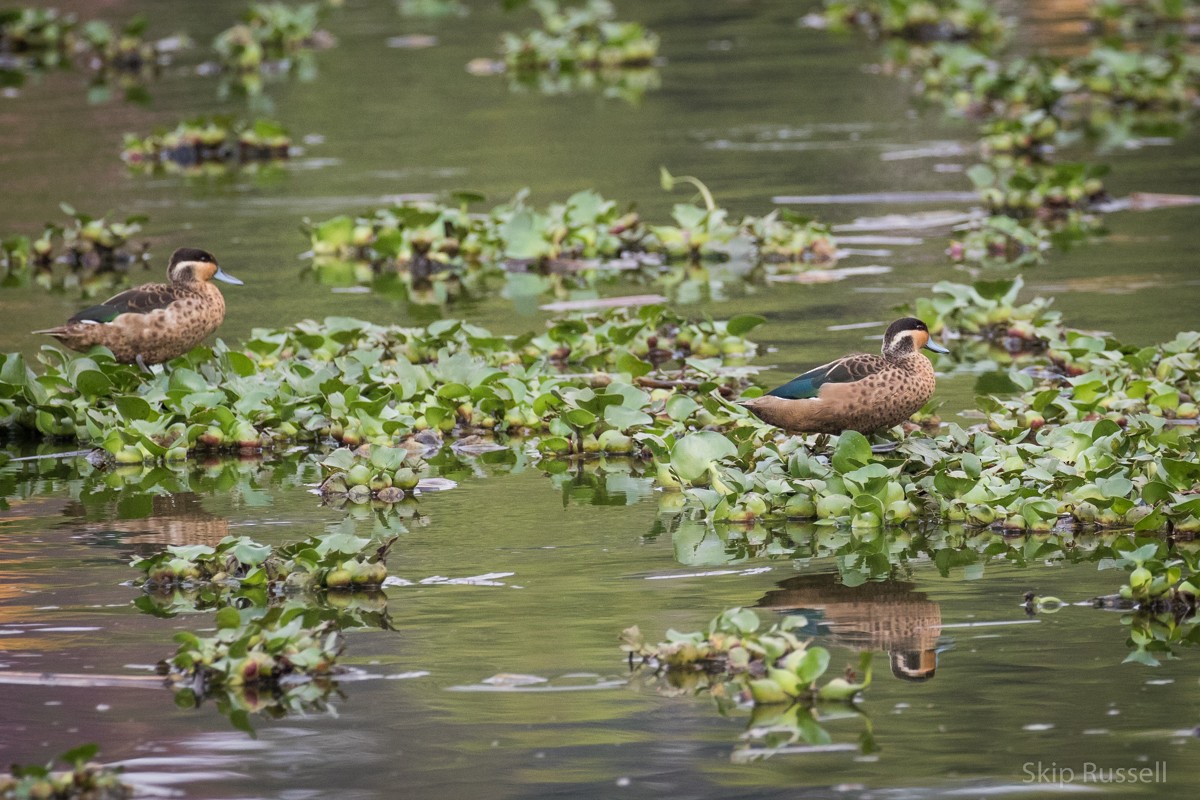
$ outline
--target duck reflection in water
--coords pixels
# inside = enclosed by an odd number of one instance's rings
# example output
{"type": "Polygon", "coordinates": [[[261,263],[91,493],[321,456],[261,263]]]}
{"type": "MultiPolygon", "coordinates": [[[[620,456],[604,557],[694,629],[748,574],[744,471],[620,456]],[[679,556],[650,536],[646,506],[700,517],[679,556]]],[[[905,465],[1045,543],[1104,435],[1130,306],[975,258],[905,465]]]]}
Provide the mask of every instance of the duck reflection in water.
{"type": "MultiPolygon", "coordinates": [[[[194,492],[184,491],[170,494],[148,496],[143,498],[148,508],[138,508],[135,512],[138,516],[131,518],[113,518],[103,522],[85,521],[81,526],[89,533],[119,536],[121,542],[127,545],[155,545],[155,550],[167,545],[193,545],[200,544],[214,546],[229,534],[229,520],[204,510],[202,496],[194,492]]],[[[85,518],[89,511],[82,503],[73,503],[63,512],[68,516],[85,518]]]]}
{"type": "Polygon", "coordinates": [[[845,586],[835,573],[797,575],[779,583],[780,588],[767,592],[756,605],[786,614],[801,614],[809,620],[802,632],[809,635],[827,637],[832,643],[862,650],[883,650],[889,653],[892,674],[901,679],[917,682],[933,679],[938,662],[938,654],[950,646],[940,644],[941,622],[940,605],[915,589],[915,584],[898,581],[870,582],[857,586],[845,586]]]}

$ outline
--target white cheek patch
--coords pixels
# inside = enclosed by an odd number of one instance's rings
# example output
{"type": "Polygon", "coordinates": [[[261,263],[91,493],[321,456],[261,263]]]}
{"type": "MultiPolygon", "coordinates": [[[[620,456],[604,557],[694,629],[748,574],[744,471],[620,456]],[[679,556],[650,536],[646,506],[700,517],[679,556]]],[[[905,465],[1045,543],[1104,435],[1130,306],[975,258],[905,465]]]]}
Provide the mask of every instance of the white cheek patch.
{"type": "Polygon", "coordinates": [[[84,325],[97,325],[102,324],[95,320],[81,320],[80,323],[84,325]]]}

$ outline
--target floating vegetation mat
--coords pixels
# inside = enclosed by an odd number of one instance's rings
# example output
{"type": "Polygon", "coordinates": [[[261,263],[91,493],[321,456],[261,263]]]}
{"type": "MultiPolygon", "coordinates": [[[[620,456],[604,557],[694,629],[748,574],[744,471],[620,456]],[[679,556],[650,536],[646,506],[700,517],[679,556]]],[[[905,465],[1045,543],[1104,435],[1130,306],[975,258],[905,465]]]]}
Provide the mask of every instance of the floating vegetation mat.
{"type": "Polygon", "coordinates": [[[42,350],[43,374],[34,373],[19,354],[8,354],[0,368],[0,414],[7,424],[49,436],[98,443],[123,463],[184,458],[193,449],[262,449],[278,442],[336,440],[353,446],[365,441],[389,446],[410,434],[431,428],[448,433],[542,434],[544,449],[584,451],[593,437],[645,427],[663,429],[678,424],[719,425],[742,413],[727,402],[746,386],[747,370],[728,368],[755,353],[742,337],[763,319],[748,315],[721,322],[688,323],[657,305],[631,312],[623,310],[557,320],[538,336],[498,337],[480,327],[456,321],[436,322],[424,329],[380,326],[341,317],[302,323],[289,329],[256,331],[243,350],[199,348],[153,378],[116,363],[99,349],[91,357],[71,358],[52,346],[42,350]],[[690,406],[666,405],[674,392],[697,396],[690,406]]]}
{"type": "Polygon", "coordinates": [[[862,29],[873,37],[894,37],[919,42],[952,41],[970,40],[987,42],[999,39],[1007,32],[1007,27],[992,5],[984,0],[921,0],[917,3],[892,0],[826,0],[824,14],[808,19],[810,24],[826,26],[835,30],[853,27],[862,29]]]}
{"type": "Polygon", "coordinates": [[[54,762],[44,765],[12,765],[9,776],[0,776],[0,800],[23,800],[35,798],[46,798],[50,800],[122,800],[133,796],[133,788],[120,780],[121,769],[101,766],[91,761],[98,751],[98,746],[88,743],[59,756],[57,761],[68,766],[67,770],[54,771],[54,762]]]}
{"type": "Polygon", "coordinates": [[[670,223],[655,224],[588,189],[540,210],[527,205],[525,192],[481,215],[467,210],[477,196],[462,195],[458,207],[420,201],[385,207],[359,217],[342,216],[307,224],[313,255],[313,269],[326,280],[337,282],[371,282],[394,274],[407,284],[412,298],[436,285],[444,288],[439,300],[496,275],[515,282],[518,276],[534,281],[538,290],[584,286],[615,278],[655,280],[668,284],[684,278],[672,264],[698,265],[703,262],[737,262],[747,274],[757,268],[765,274],[791,273],[834,263],[837,246],[826,225],[781,209],[760,217],[748,216],[736,222],[707,198],[705,205],[677,204],[670,223]]]}
{"type": "Polygon", "coordinates": [[[20,85],[27,73],[80,65],[94,77],[89,97],[94,102],[108,99],[110,83],[116,82],[123,88],[126,99],[145,103],[148,99],[143,84],[146,79],[157,77],[163,66],[169,63],[172,54],[191,45],[187,38],[179,35],[154,41],[143,38],[149,23],[144,15],[136,15],[119,31],[100,19],[80,23],[76,13],[63,14],[52,8],[13,8],[0,11],[0,69],[9,85],[20,85]]]}
{"type": "Polygon", "coordinates": [[[172,130],[159,132],[143,138],[134,134],[125,134],[121,158],[131,169],[151,173],[160,171],[192,173],[201,172],[214,165],[224,169],[263,162],[286,160],[290,155],[291,139],[284,128],[276,122],[264,118],[251,122],[221,117],[195,119],[181,123],[172,130]]]}
{"type": "Polygon", "coordinates": [[[887,38],[882,71],[912,78],[915,90],[923,99],[942,104],[951,112],[980,120],[979,151],[985,162],[966,171],[992,218],[947,248],[952,260],[972,267],[1031,266],[1042,262],[1042,254],[1056,237],[1082,238],[1099,232],[1092,211],[1114,208],[1101,180],[1108,168],[1100,165],[1052,162],[1056,153],[1083,140],[1106,149],[1137,145],[1140,137],[1180,137],[1197,111],[1200,57],[1186,40],[1196,32],[1194,3],[1106,0],[1089,6],[1098,31],[1107,34],[1083,54],[1070,56],[1006,56],[998,52],[1007,26],[990,4],[974,0],[827,0],[825,13],[804,18],[813,27],[860,28],[874,36],[887,38]],[[1121,40],[1149,30],[1164,31],[1151,41],[1121,40]],[[1011,217],[1017,224],[1002,222],[1000,216],[1011,217]]]}
{"type": "Polygon", "coordinates": [[[615,8],[606,0],[590,0],[583,6],[565,8],[553,0],[533,0],[530,4],[541,17],[542,28],[529,30],[520,35],[509,33],[502,36],[502,50],[507,67],[516,71],[533,71],[548,70],[564,72],[587,70],[611,70],[621,68],[649,66],[657,54],[659,38],[636,23],[615,21],[615,8]]]}
{"type": "MultiPolygon", "coordinates": [[[[664,642],[649,645],[636,625],[621,634],[621,649],[629,655],[630,668],[637,674],[645,675],[658,691],[669,694],[707,694],[725,714],[739,707],[753,706],[750,729],[743,738],[764,749],[756,755],[762,756],[799,742],[813,745],[830,743],[831,737],[819,722],[831,708],[858,713],[852,701],[872,683],[871,653],[862,654],[857,670],[847,668],[844,674],[829,678],[830,652],[795,633],[807,624],[803,617],[789,616],[765,629],[755,611],[734,607],[719,614],[704,631],[687,633],[669,630],[664,642]]],[[[872,749],[868,732],[861,743],[865,752],[872,749]]]]}
{"type": "Polygon", "coordinates": [[[244,20],[219,34],[212,44],[224,68],[236,72],[256,72],[270,65],[285,67],[298,57],[302,58],[314,50],[327,48],[335,44],[332,36],[318,27],[325,7],[319,3],[309,3],[297,6],[277,2],[273,3],[252,3],[244,15],[244,20]]]}
{"type": "Polygon", "coordinates": [[[250,730],[248,713],[264,713],[277,718],[290,713],[309,713],[325,710],[328,697],[336,689],[337,659],[345,645],[339,628],[330,620],[321,619],[320,610],[297,604],[266,609],[253,608],[242,611],[228,605],[216,613],[217,633],[205,638],[186,631],[175,635],[179,647],[175,655],[158,666],[176,688],[175,699],[177,707],[192,708],[209,699],[241,729],[250,730]]]}
{"type": "Polygon", "coordinates": [[[12,235],[0,240],[0,286],[23,286],[34,283],[45,288],[59,290],[79,288],[85,296],[93,296],[118,284],[132,267],[147,264],[147,243],[134,240],[148,218],[141,215],[130,216],[122,222],[80,213],[65,203],[60,208],[71,220],[65,224],[49,224],[37,236],[12,235]]]}

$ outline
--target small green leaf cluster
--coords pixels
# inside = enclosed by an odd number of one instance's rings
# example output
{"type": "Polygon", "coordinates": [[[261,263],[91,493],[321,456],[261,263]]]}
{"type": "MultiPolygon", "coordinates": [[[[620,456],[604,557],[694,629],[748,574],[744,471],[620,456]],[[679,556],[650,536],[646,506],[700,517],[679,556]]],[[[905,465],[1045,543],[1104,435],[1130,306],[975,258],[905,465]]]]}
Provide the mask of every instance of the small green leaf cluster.
{"type": "Polygon", "coordinates": [[[287,694],[298,680],[324,681],[336,674],[336,661],[345,646],[342,634],[329,620],[318,621],[319,613],[302,605],[286,605],[263,610],[256,608],[241,611],[230,605],[216,613],[216,635],[201,637],[187,631],[176,634],[175,639],[179,644],[176,654],[160,666],[181,692],[190,694],[195,704],[208,695],[250,689],[281,695],[287,694]]]}
{"type": "Polygon", "coordinates": [[[428,472],[427,464],[420,456],[406,449],[374,445],[365,445],[355,451],[345,447],[336,449],[321,461],[321,466],[329,473],[319,486],[319,492],[324,498],[344,498],[352,503],[361,504],[374,499],[388,504],[397,502],[416,489],[421,477],[428,472]]]}
{"type": "Polygon", "coordinates": [[[288,159],[292,140],[280,123],[261,118],[252,122],[218,116],[198,118],[182,122],[173,129],[142,137],[129,133],[125,134],[121,158],[129,167],[147,172],[166,171],[195,171],[203,165],[215,163],[228,167],[255,162],[288,159]]]}
{"type": "Polygon", "coordinates": [[[378,589],[387,577],[386,556],[394,539],[388,540],[371,552],[364,550],[372,543],[368,539],[340,533],[317,536],[279,547],[260,544],[244,536],[227,536],[216,545],[173,545],[152,556],[134,558],[130,565],[146,574],[145,590],[157,592],[202,584],[223,584],[237,588],[267,587],[273,591],[302,589],[365,590],[378,589]]]}
{"type": "Polygon", "coordinates": [[[952,239],[947,249],[947,255],[956,263],[982,267],[1023,267],[1036,266],[1045,262],[1044,252],[1050,248],[1050,229],[1032,222],[1024,224],[1013,217],[993,215],[970,224],[958,238],[952,239]]]}
{"type": "Polygon", "coordinates": [[[278,2],[267,3],[252,3],[244,16],[244,21],[218,34],[212,45],[224,67],[231,72],[257,72],[269,63],[283,61],[332,44],[332,37],[318,27],[324,7],[318,2],[294,6],[278,2]]]}
{"type": "Polygon", "coordinates": [[[188,45],[187,37],[177,36],[169,40],[147,41],[144,37],[148,24],[144,15],[138,14],[117,31],[107,21],[90,20],[81,24],[75,13],[62,14],[55,8],[12,8],[0,11],[0,53],[13,56],[9,63],[21,70],[37,71],[68,66],[77,61],[100,77],[116,72],[130,77],[156,73],[170,53],[188,45]]]}
{"type": "Polygon", "coordinates": [[[1186,0],[1094,0],[1088,7],[1089,17],[1093,25],[1106,33],[1114,33],[1124,37],[1130,37],[1149,30],[1177,28],[1181,26],[1193,26],[1200,23],[1200,7],[1186,0]]]}
{"type": "MultiPolygon", "coordinates": [[[[649,66],[643,67],[624,66],[617,68],[581,69],[523,69],[507,70],[509,91],[518,92],[536,91],[540,94],[550,96],[568,95],[579,92],[596,92],[605,98],[618,99],[635,106],[639,104],[647,93],[661,88],[661,76],[657,67],[649,66]]],[[[500,68],[484,61],[489,67],[484,74],[491,74],[500,68]]]]}
{"type": "MultiPolygon", "coordinates": [[[[142,215],[132,215],[121,221],[79,213],[72,206],[62,203],[60,208],[71,219],[65,224],[48,223],[36,237],[15,234],[0,241],[0,285],[24,285],[31,277],[46,288],[65,288],[80,285],[89,295],[98,290],[98,274],[127,270],[133,263],[145,263],[147,244],[133,241],[148,218],[142,215]],[[68,269],[67,275],[55,274],[54,265],[65,264],[68,269]]],[[[99,285],[106,289],[111,284],[111,280],[99,279],[99,285]]]]}
{"type": "Polygon", "coordinates": [[[0,776],[0,800],[24,800],[31,798],[50,800],[122,800],[133,796],[133,788],[119,779],[121,768],[104,767],[91,762],[98,751],[96,744],[88,744],[73,749],[59,756],[57,761],[70,766],[69,770],[53,771],[54,762],[44,765],[12,765],[11,776],[0,776]]]}
{"type": "MultiPolygon", "coordinates": [[[[303,322],[288,329],[255,331],[244,351],[200,348],[174,362],[168,371],[148,377],[133,367],[118,364],[99,347],[90,356],[70,357],[50,345],[41,352],[42,374],[35,373],[20,354],[7,354],[0,365],[0,421],[41,435],[99,443],[121,463],[184,459],[191,450],[260,450],[277,442],[335,440],[352,447],[365,441],[388,446],[413,432],[431,429],[458,434],[550,432],[562,436],[584,427],[582,412],[562,421],[589,401],[582,389],[602,388],[607,399],[604,419],[624,432],[644,423],[641,387],[735,394],[745,386],[744,371],[722,369],[722,358],[742,360],[754,351],[742,337],[763,319],[749,314],[726,322],[688,323],[658,305],[632,312],[624,309],[551,321],[545,333],[501,338],[478,326],[446,319],[418,329],[376,325],[343,317],[303,322]],[[585,368],[587,373],[566,373],[568,367],[585,368]],[[671,364],[670,376],[655,370],[671,364]]],[[[697,421],[709,420],[695,408],[697,421]]]]}
{"type": "Polygon", "coordinates": [[[562,8],[556,0],[532,0],[531,4],[541,17],[542,28],[528,30],[522,34],[505,33],[501,40],[501,48],[505,62],[509,69],[523,72],[548,70],[562,72],[593,70],[614,70],[649,66],[657,54],[659,41],[657,36],[637,23],[615,21],[615,8],[606,0],[588,0],[583,6],[562,8]]]}
{"type": "Polygon", "coordinates": [[[1003,362],[1002,354],[1012,355],[1038,353],[1061,342],[1064,335],[1059,313],[1048,309],[1052,300],[1038,296],[1023,304],[1017,304],[1017,299],[1024,281],[1019,275],[1009,280],[980,281],[970,285],[942,281],[934,285],[930,296],[919,298],[913,305],[913,314],[923,320],[935,336],[958,341],[965,346],[978,340],[999,346],[1001,353],[970,353],[971,357],[963,358],[958,345],[954,347],[957,360],[978,363],[984,356],[1003,362]]]}
{"type": "Polygon", "coordinates": [[[660,674],[664,672],[673,686],[698,689],[733,697],[745,696],[756,705],[799,704],[811,706],[819,701],[851,701],[871,683],[870,654],[864,658],[860,678],[835,677],[820,683],[829,668],[830,656],[828,651],[796,636],[793,630],[806,624],[802,617],[788,617],[764,629],[758,615],[750,609],[732,608],[718,614],[704,631],[688,633],[668,630],[664,643],[648,644],[637,625],[626,630],[621,634],[621,649],[628,653],[634,668],[649,668],[660,674]]]}
{"type": "Polygon", "coordinates": [[[119,30],[115,30],[109,23],[101,20],[90,20],[79,27],[79,37],[84,55],[90,66],[100,72],[116,72],[137,75],[157,75],[167,53],[191,44],[185,37],[175,37],[168,48],[165,41],[147,41],[143,38],[149,23],[144,15],[138,14],[119,30]]]}
{"type": "Polygon", "coordinates": [[[983,154],[995,167],[1008,167],[1016,163],[1045,162],[1054,145],[1059,129],[1058,119],[1041,107],[1028,112],[1012,118],[1000,117],[984,123],[981,129],[983,154]]]}
{"type": "Polygon", "coordinates": [[[1198,594],[1197,583],[1200,579],[1200,556],[1197,552],[1173,547],[1161,539],[1154,538],[1135,541],[1123,540],[1124,548],[1117,547],[1117,566],[1131,570],[1128,582],[1119,589],[1121,599],[1133,601],[1142,609],[1152,611],[1177,611],[1180,617],[1188,617],[1195,611],[1198,594]]]}
{"type": "Polygon", "coordinates": [[[921,72],[918,88],[927,99],[944,101],[950,108],[964,113],[1012,119],[1041,109],[1056,119],[1060,131],[1085,122],[1093,106],[1129,106],[1143,111],[1164,110],[1185,110],[1195,95],[1195,76],[1200,67],[1194,57],[1170,48],[1160,51],[1120,50],[1100,45],[1082,56],[1062,58],[1043,55],[1005,60],[994,59],[967,45],[937,45],[922,51],[910,50],[907,55],[921,72]]]}
{"type": "Polygon", "coordinates": [[[636,270],[659,272],[663,261],[747,259],[772,263],[775,271],[799,270],[812,263],[828,263],[836,260],[836,245],[827,227],[811,219],[779,211],[730,223],[727,210],[677,203],[672,213],[674,224],[648,224],[636,211],[625,211],[590,189],[540,210],[528,206],[526,190],[483,215],[467,213],[468,204],[479,196],[462,194],[458,207],[420,201],[378,209],[364,217],[341,216],[306,226],[317,272],[332,274],[349,273],[365,281],[388,266],[419,280],[445,273],[464,275],[481,269],[492,273],[519,270],[570,276],[580,283],[629,273],[625,270],[602,270],[596,260],[631,259],[636,270]]]}
{"type": "Polygon", "coordinates": [[[967,174],[992,214],[1002,214],[1020,219],[1034,218],[1044,222],[1069,220],[1077,215],[1109,200],[1101,178],[1108,170],[1107,166],[1079,163],[1061,163],[1050,166],[1035,164],[1015,164],[1009,169],[997,169],[981,164],[971,167],[967,174]]]}
{"type": "Polygon", "coordinates": [[[69,60],[78,19],[75,14],[61,14],[57,9],[27,7],[6,9],[0,12],[0,52],[21,56],[32,68],[47,68],[66,64],[69,60]]]}
{"type": "Polygon", "coordinates": [[[1006,24],[990,3],[980,0],[826,0],[824,14],[826,25],[836,30],[852,27],[860,28],[873,38],[893,37],[920,42],[975,40],[992,41],[1002,38],[1007,32],[1006,24]]]}

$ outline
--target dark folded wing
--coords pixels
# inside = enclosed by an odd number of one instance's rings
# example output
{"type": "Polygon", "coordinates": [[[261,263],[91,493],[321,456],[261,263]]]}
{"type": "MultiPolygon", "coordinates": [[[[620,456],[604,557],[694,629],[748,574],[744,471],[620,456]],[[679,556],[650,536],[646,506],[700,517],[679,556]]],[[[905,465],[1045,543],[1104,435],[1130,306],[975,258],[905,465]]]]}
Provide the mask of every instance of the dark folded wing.
{"type": "Polygon", "coordinates": [[[69,322],[111,322],[118,316],[125,313],[144,314],[167,306],[176,298],[171,286],[163,284],[150,284],[119,293],[101,304],[84,309],[70,318],[69,322]]]}
{"type": "Polygon", "coordinates": [[[878,356],[859,354],[845,357],[810,370],[767,394],[787,399],[804,399],[817,397],[822,386],[832,383],[850,383],[863,379],[878,369],[878,356]]]}

